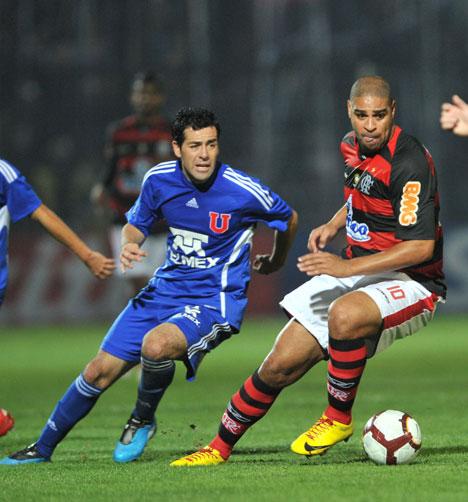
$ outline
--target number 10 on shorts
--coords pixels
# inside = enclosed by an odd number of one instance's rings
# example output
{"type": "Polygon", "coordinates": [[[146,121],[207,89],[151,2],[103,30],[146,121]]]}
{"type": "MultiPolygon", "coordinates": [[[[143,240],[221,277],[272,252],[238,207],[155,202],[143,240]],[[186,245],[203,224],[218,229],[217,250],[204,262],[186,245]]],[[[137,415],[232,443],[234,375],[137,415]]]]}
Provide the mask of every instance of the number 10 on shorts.
{"type": "Polygon", "coordinates": [[[387,288],[391,295],[394,300],[400,300],[405,298],[406,297],[405,293],[401,287],[397,285],[396,286],[392,286],[387,288]]]}

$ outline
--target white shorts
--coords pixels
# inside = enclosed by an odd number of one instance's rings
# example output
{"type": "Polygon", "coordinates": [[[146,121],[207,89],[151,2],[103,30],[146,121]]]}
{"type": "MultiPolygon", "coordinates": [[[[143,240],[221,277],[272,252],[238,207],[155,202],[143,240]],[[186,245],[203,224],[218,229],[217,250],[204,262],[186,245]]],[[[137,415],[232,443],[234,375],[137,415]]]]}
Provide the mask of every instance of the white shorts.
{"type": "MultiPolygon", "coordinates": [[[[142,261],[133,263],[134,268],[126,270],[125,274],[122,273],[119,266],[117,268],[119,275],[125,278],[140,277],[151,277],[156,269],[164,263],[166,255],[166,246],[167,236],[164,234],[152,235],[147,237],[142,247],[148,254],[142,261]]],[[[113,225],[110,230],[110,241],[113,257],[118,265],[120,263],[121,235],[123,226],[119,225],[113,225]]]]}
{"type": "Polygon", "coordinates": [[[337,278],[327,275],[316,276],[285,296],[280,305],[315,337],[324,350],[328,350],[328,308],[334,300],[349,292],[359,290],[369,295],[379,308],[382,318],[382,331],[375,336],[366,340],[369,357],[389,347],[395,340],[411,335],[428,324],[432,320],[439,297],[405,274],[400,272],[391,272],[384,274],[365,276],[361,275],[345,278],[337,278]]]}

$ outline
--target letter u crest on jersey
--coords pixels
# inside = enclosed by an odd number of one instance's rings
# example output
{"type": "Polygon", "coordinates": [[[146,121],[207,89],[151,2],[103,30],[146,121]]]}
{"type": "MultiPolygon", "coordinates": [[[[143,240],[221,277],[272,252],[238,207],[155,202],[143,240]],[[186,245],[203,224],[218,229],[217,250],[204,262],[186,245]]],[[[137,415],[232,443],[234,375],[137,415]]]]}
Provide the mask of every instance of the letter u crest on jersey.
{"type": "Polygon", "coordinates": [[[209,212],[210,222],[209,227],[214,233],[221,234],[227,231],[229,227],[229,222],[231,218],[231,214],[221,213],[222,214],[215,212],[211,211],[209,212]]]}

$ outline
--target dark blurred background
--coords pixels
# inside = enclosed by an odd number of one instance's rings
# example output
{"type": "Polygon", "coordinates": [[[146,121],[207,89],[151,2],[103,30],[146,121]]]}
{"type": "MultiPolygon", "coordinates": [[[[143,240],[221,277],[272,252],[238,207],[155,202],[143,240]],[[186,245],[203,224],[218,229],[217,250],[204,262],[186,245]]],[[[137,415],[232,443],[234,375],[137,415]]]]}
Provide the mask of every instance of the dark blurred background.
{"type": "MultiPolygon", "coordinates": [[[[345,106],[349,89],[355,79],[364,74],[380,74],[390,81],[398,104],[398,123],[421,140],[433,154],[438,170],[446,238],[446,268],[450,289],[445,311],[468,311],[468,207],[466,165],[468,140],[439,130],[439,105],[456,92],[468,99],[468,1],[461,0],[2,0],[0,42],[1,63],[0,134],[1,156],[16,165],[26,175],[46,204],[56,210],[72,227],[102,250],[108,250],[103,218],[94,211],[88,196],[93,183],[102,178],[105,129],[108,123],[129,113],[128,93],[134,73],[149,68],[161,76],[169,98],[164,112],[171,118],[180,106],[190,105],[212,107],[222,123],[222,160],[261,179],[290,202],[301,215],[300,233],[287,268],[275,278],[256,285],[269,292],[266,303],[252,305],[251,312],[277,312],[277,298],[304,280],[295,269],[295,257],[304,252],[309,229],[327,220],[342,202],[342,166],[337,145],[349,127],[345,106]]],[[[11,281],[0,323],[100,320],[118,313],[125,301],[115,279],[97,286],[79,262],[60,249],[32,223],[26,221],[11,228],[11,281]]],[[[260,247],[269,245],[260,238],[260,247]]]]}

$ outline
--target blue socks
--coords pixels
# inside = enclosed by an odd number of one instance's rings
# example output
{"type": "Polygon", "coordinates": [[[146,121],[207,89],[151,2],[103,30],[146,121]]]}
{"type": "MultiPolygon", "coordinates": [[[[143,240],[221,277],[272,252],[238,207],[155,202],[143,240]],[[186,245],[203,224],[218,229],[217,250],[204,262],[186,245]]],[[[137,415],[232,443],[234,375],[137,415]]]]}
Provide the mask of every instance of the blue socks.
{"type": "Polygon", "coordinates": [[[71,385],[58,403],[48,420],[36,444],[37,449],[42,456],[49,458],[58,444],[76,424],[80,420],[86,416],[91,410],[97,401],[103,390],[96,387],[86,382],[81,374],[77,378],[71,385]]]}
{"type": "Polygon", "coordinates": [[[143,357],[141,359],[142,372],[138,390],[138,396],[135,408],[131,415],[142,420],[152,422],[158,405],[162,398],[165,391],[172,382],[175,372],[175,364],[173,360],[160,361],[156,361],[143,357]]]}

